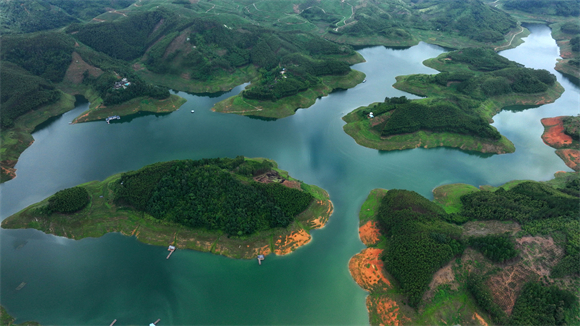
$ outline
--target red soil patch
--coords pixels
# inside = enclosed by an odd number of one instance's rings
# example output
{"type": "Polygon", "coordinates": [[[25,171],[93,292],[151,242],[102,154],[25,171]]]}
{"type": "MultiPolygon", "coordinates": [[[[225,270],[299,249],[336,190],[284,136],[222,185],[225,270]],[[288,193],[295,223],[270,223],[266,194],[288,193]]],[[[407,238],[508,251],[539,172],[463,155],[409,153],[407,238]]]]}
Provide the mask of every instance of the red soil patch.
{"type": "Polygon", "coordinates": [[[311,241],[311,237],[305,230],[301,229],[300,230],[291,232],[290,234],[284,237],[280,235],[278,239],[275,243],[275,248],[274,252],[278,255],[285,255],[290,253],[299,247],[306,244],[311,241]]]}
{"type": "Polygon", "coordinates": [[[321,216],[308,222],[308,227],[312,229],[318,229],[324,227],[327,222],[333,211],[333,205],[331,201],[329,200],[325,201],[319,200],[317,200],[317,204],[320,205],[328,205],[327,211],[321,216]]]}
{"type": "Polygon", "coordinates": [[[377,221],[368,221],[368,222],[359,228],[359,236],[361,240],[366,246],[370,246],[375,244],[379,241],[380,231],[377,225],[377,221]]]}
{"type": "Polygon", "coordinates": [[[349,262],[349,268],[351,275],[357,284],[366,291],[374,292],[375,291],[385,291],[392,286],[383,273],[383,263],[380,257],[384,249],[370,248],[366,248],[357,255],[353,256],[349,262]]]}
{"type": "Polygon", "coordinates": [[[410,319],[400,314],[399,307],[395,301],[391,299],[386,295],[377,296],[367,296],[366,302],[367,308],[369,312],[375,312],[379,317],[380,321],[380,325],[388,325],[399,326],[405,323],[410,322],[410,319]]]}
{"type": "Polygon", "coordinates": [[[278,172],[274,170],[271,170],[263,174],[256,176],[253,178],[256,182],[268,184],[269,183],[279,183],[289,188],[292,188],[296,189],[301,190],[300,182],[296,181],[291,181],[286,179],[281,176],[280,176],[278,172]]]}
{"type": "Polygon", "coordinates": [[[558,263],[564,252],[563,249],[555,245],[552,238],[534,237],[528,236],[517,239],[516,249],[520,252],[521,260],[515,264],[506,267],[498,273],[491,276],[486,283],[492,291],[493,301],[497,303],[506,314],[511,315],[516,299],[519,295],[524,284],[531,280],[536,280],[549,275],[552,268],[558,263]]]}
{"type": "Polygon", "coordinates": [[[16,169],[8,167],[0,166],[0,168],[2,172],[2,174],[7,175],[10,179],[14,179],[16,176],[16,169]]]}
{"type": "Polygon", "coordinates": [[[564,161],[567,166],[576,171],[580,171],[580,150],[574,149],[558,149],[557,151],[556,149],[556,154],[564,161]]]}
{"type": "Polygon", "coordinates": [[[482,317],[475,312],[474,313],[474,314],[472,318],[473,320],[477,320],[478,323],[483,326],[488,326],[488,325],[482,317]]]}
{"type": "Polygon", "coordinates": [[[553,118],[545,118],[540,121],[546,129],[542,136],[543,141],[548,145],[555,148],[559,148],[568,146],[572,144],[573,140],[570,136],[564,133],[564,128],[562,120],[563,117],[557,117],[553,118]]]}

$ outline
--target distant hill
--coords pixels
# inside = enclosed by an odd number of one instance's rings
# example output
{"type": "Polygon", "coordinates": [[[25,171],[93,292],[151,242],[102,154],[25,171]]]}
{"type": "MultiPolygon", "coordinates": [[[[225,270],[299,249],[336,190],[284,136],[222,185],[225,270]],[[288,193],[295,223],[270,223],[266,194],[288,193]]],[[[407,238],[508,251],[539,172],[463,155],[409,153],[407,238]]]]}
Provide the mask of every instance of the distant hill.
{"type": "Polygon", "coordinates": [[[63,0],[21,0],[17,1],[5,0],[0,0],[0,33],[4,34],[15,33],[27,33],[57,28],[66,26],[71,23],[89,20],[109,10],[121,9],[131,5],[135,1],[131,0],[95,0],[85,1],[63,0]]]}

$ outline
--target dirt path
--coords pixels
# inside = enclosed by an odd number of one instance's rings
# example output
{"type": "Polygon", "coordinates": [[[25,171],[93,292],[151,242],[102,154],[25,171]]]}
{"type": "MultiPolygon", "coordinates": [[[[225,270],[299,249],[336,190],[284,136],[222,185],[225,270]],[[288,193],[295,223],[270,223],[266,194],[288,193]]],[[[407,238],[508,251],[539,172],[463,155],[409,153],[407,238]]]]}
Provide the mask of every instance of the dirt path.
{"type": "Polygon", "coordinates": [[[512,37],[510,41],[507,45],[495,47],[494,49],[496,52],[501,48],[508,48],[512,43],[516,35],[517,35],[523,32],[524,30],[524,29],[521,25],[520,27],[520,31],[514,34],[512,37]]]}

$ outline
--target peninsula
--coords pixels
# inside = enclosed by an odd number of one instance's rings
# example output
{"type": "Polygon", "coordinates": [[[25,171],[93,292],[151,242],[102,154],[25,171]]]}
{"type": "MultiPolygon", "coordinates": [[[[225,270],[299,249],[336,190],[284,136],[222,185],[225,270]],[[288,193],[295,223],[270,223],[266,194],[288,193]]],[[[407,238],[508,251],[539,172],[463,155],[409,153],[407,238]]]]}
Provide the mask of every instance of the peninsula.
{"type": "Polygon", "coordinates": [[[556,154],[564,161],[567,166],[576,171],[580,171],[580,146],[579,142],[580,122],[580,116],[560,116],[562,117],[546,118],[542,119],[541,122],[545,129],[542,138],[547,145],[556,149],[556,154]]]}
{"type": "Polygon", "coordinates": [[[101,182],[95,181],[64,190],[5,219],[2,223],[3,229],[34,228],[50,234],[76,239],[88,237],[98,237],[110,232],[116,232],[135,237],[144,243],[210,252],[234,258],[251,259],[272,253],[285,255],[308,243],[311,239],[310,230],[323,227],[332,213],[333,207],[327,193],[322,189],[291,178],[287,172],[278,169],[275,162],[264,159],[248,159],[241,156],[233,158],[173,161],[153,164],[138,170],[114,175],[101,182]]]}
{"type": "Polygon", "coordinates": [[[370,293],[366,300],[370,325],[403,325],[476,324],[527,325],[543,318],[553,318],[562,322],[573,321],[579,312],[578,295],[580,262],[576,254],[579,248],[575,236],[580,230],[577,213],[580,180],[577,173],[558,172],[553,180],[547,182],[513,181],[499,187],[484,186],[479,189],[470,185],[460,184],[444,185],[433,190],[435,200],[431,202],[413,191],[374,189],[360,208],[359,236],[367,248],[350,260],[349,267],[352,277],[364,289],[370,293]],[[554,310],[547,309],[538,296],[546,297],[549,292],[561,313],[556,315],[554,310]],[[547,216],[538,205],[547,205],[554,208],[553,215],[547,216]]]}
{"type": "Polygon", "coordinates": [[[498,154],[514,152],[515,148],[512,143],[489,124],[494,116],[504,107],[512,105],[539,105],[555,101],[565,90],[548,71],[526,68],[501,56],[489,48],[468,48],[442,54],[436,58],[423,61],[426,66],[439,70],[440,74],[399,76],[393,87],[427,98],[409,101],[406,97],[386,98],[384,102],[358,108],[342,118],[348,123],[342,128],[361,145],[381,150],[399,150],[420,147],[429,148],[445,146],[464,150],[498,154]]]}

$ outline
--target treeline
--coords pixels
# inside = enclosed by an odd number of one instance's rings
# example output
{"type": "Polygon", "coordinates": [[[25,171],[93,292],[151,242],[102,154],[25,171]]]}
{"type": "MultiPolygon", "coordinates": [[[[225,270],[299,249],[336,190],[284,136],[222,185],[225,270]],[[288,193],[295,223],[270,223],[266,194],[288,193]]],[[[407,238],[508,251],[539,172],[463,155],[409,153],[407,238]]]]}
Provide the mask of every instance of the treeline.
{"type": "Polygon", "coordinates": [[[442,216],[446,215],[445,211],[437,205],[416,193],[411,191],[394,189],[388,191],[381,201],[377,216],[382,233],[389,239],[388,247],[385,251],[384,260],[386,269],[399,283],[404,294],[408,295],[409,305],[416,308],[419,304],[424,293],[427,289],[433,274],[455,256],[463,252],[464,246],[459,240],[461,234],[460,230],[442,220],[442,216]]]}
{"type": "Polygon", "coordinates": [[[542,15],[554,15],[567,17],[572,16],[580,16],[580,0],[560,0],[556,1],[550,0],[528,0],[524,1],[518,0],[507,0],[504,4],[504,8],[510,10],[518,10],[530,13],[542,15]]]}
{"type": "Polygon", "coordinates": [[[537,182],[523,182],[508,190],[501,188],[495,191],[481,191],[468,194],[461,197],[463,207],[460,215],[473,220],[513,220],[521,224],[524,231],[531,234],[550,234],[556,232],[560,232],[566,235],[565,255],[561,261],[553,268],[552,277],[562,277],[568,275],[580,275],[580,239],[578,235],[580,231],[580,217],[578,213],[580,209],[580,202],[578,198],[579,184],[577,175],[568,180],[562,190],[537,182]]]}
{"type": "Polygon", "coordinates": [[[0,61],[0,80],[2,80],[2,86],[0,90],[0,104],[2,108],[0,111],[0,125],[2,129],[12,127],[16,118],[32,110],[34,110],[44,105],[52,104],[60,99],[61,93],[49,82],[42,78],[32,75],[23,69],[14,64],[4,61],[0,61]]]}
{"type": "Polygon", "coordinates": [[[522,65],[508,59],[496,53],[493,49],[478,47],[471,48],[466,48],[450,52],[446,56],[454,62],[460,62],[468,64],[470,69],[476,71],[494,71],[511,67],[522,67],[522,65]]]}
{"type": "Polygon", "coordinates": [[[64,34],[56,32],[42,32],[40,33],[24,35],[9,35],[2,38],[1,60],[5,61],[9,61],[20,66],[32,74],[46,79],[53,82],[59,82],[63,79],[67,69],[72,60],[72,53],[74,50],[74,40],[70,37],[64,34]]]}
{"type": "Polygon", "coordinates": [[[93,23],[83,25],[73,24],[67,27],[67,32],[76,34],[72,35],[80,41],[98,51],[105,53],[111,57],[128,61],[135,59],[143,55],[148,47],[156,41],[158,37],[178,26],[177,17],[173,14],[162,9],[158,9],[154,11],[140,12],[119,20],[111,22],[93,23]]]}
{"type": "Polygon", "coordinates": [[[118,75],[113,72],[108,72],[101,75],[96,79],[86,75],[85,82],[88,84],[92,85],[94,89],[98,91],[102,99],[104,105],[113,105],[122,103],[137,97],[147,96],[156,99],[165,99],[170,96],[169,89],[165,87],[154,86],[145,82],[137,75],[129,71],[125,71],[125,75],[118,75]],[[125,88],[113,88],[115,82],[120,82],[122,78],[126,78],[131,84],[125,88]]]}
{"type": "Polygon", "coordinates": [[[89,20],[111,9],[120,9],[128,7],[136,1],[132,0],[98,0],[82,1],[60,0],[22,0],[18,1],[0,1],[0,12],[3,13],[0,32],[4,33],[28,33],[58,28],[83,20],[89,20]]]}
{"type": "Polygon", "coordinates": [[[159,219],[173,222],[195,228],[205,228],[211,230],[221,230],[230,235],[241,236],[272,228],[288,226],[296,216],[307,208],[313,198],[309,193],[285,187],[280,184],[260,184],[247,177],[270,170],[272,166],[268,161],[258,162],[244,159],[240,156],[234,159],[214,159],[175,161],[155,164],[136,171],[124,173],[119,181],[115,196],[116,200],[121,203],[126,203],[159,219]]]}
{"type": "Polygon", "coordinates": [[[506,313],[502,310],[498,304],[493,301],[493,297],[488,287],[485,283],[484,277],[480,275],[474,273],[470,273],[467,278],[467,289],[474,299],[477,305],[482,309],[489,314],[493,322],[497,325],[506,325],[508,320],[506,313]]]}
{"type": "Polygon", "coordinates": [[[578,299],[571,291],[562,290],[555,286],[545,286],[538,282],[527,282],[524,286],[515,303],[509,323],[511,325],[535,325],[539,326],[550,325],[568,325],[577,323],[578,310],[578,299]]]}
{"type": "Polygon", "coordinates": [[[70,213],[75,212],[83,208],[88,204],[90,200],[88,192],[84,187],[79,187],[77,186],[59,191],[49,198],[48,202],[47,211],[49,213],[53,212],[66,213],[70,213]]]}
{"type": "Polygon", "coordinates": [[[349,25],[342,28],[329,20],[330,28],[329,33],[336,34],[345,34],[360,37],[366,37],[376,35],[396,39],[411,39],[412,35],[406,29],[410,27],[417,29],[444,32],[462,36],[484,43],[503,41],[505,34],[517,26],[516,21],[507,13],[476,0],[465,1],[461,0],[452,0],[450,1],[413,1],[413,6],[391,3],[383,6],[379,5],[380,9],[367,6],[357,9],[353,20],[348,20],[349,25]],[[340,27],[336,32],[335,27],[340,27]]]}
{"type": "MultiPolygon", "coordinates": [[[[205,82],[223,71],[232,72],[238,68],[251,64],[261,69],[261,79],[242,95],[247,98],[262,100],[274,100],[299,93],[319,83],[317,76],[332,75],[344,75],[351,71],[348,64],[330,57],[336,55],[351,55],[355,53],[350,47],[336,44],[310,34],[298,32],[281,32],[250,25],[233,30],[216,21],[197,18],[180,25],[182,29],[187,27],[188,41],[183,45],[168,47],[171,43],[182,31],[173,31],[156,42],[147,53],[146,65],[149,70],[158,73],[180,75],[187,71],[189,78],[205,82]],[[284,77],[280,72],[284,66],[286,69],[284,77]]],[[[182,33],[180,37],[185,37],[182,33]]]]}
{"type": "Polygon", "coordinates": [[[392,104],[380,107],[381,111],[385,110],[393,112],[384,125],[378,125],[382,128],[381,135],[386,136],[416,132],[416,131],[423,130],[435,132],[447,132],[470,135],[497,140],[501,138],[500,134],[495,128],[491,127],[487,121],[473,114],[469,114],[454,104],[450,101],[441,101],[424,104],[414,101],[410,101],[403,104],[392,104]]]}
{"type": "Polygon", "coordinates": [[[502,263],[518,256],[518,252],[515,248],[514,243],[509,235],[489,235],[481,237],[471,237],[468,241],[469,246],[479,251],[487,258],[496,263],[502,263]]]}
{"type": "Polygon", "coordinates": [[[564,128],[564,133],[565,133],[571,137],[576,140],[580,140],[580,115],[576,115],[578,116],[569,116],[562,118],[562,120],[564,128]]]}
{"type": "Polygon", "coordinates": [[[15,33],[29,33],[62,27],[78,20],[59,8],[51,5],[50,1],[42,0],[23,0],[21,1],[0,1],[0,12],[2,12],[2,21],[0,24],[2,34],[15,33]]]}

